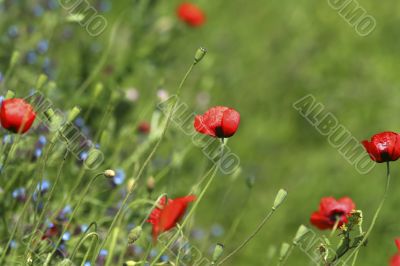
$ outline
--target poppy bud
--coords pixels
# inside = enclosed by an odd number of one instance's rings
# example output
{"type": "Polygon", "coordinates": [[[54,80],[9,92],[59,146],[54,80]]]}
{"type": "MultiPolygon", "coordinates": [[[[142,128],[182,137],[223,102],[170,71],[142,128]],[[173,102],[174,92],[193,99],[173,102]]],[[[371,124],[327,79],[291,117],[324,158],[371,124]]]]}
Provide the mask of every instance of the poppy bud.
{"type": "Polygon", "coordinates": [[[5,99],[10,99],[14,97],[15,96],[15,92],[11,90],[8,90],[5,96],[5,99]]]}
{"type": "Polygon", "coordinates": [[[303,239],[305,235],[309,233],[310,231],[306,226],[302,225],[298,228],[298,229],[295,236],[293,240],[293,244],[296,245],[303,239]]]}
{"type": "Polygon", "coordinates": [[[275,210],[283,203],[287,195],[288,194],[286,190],[282,189],[280,189],[277,194],[275,198],[275,199],[272,209],[275,210]]]}
{"type": "Polygon", "coordinates": [[[224,245],[219,243],[215,246],[215,247],[212,258],[212,265],[215,264],[216,260],[217,262],[218,260],[221,256],[224,250],[224,245]]]}
{"type": "Polygon", "coordinates": [[[38,79],[36,83],[36,89],[38,89],[38,90],[47,82],[48,78],[45,74],[41,74],[38,79]]]}
{"type": "Polygon", "coordinates": [[[205,56],[207,52],[207,50],[205,48],[201,47],[199,48],[198,48],[195,54],[194,60],[194,64],[196,64],[200,62],[205,56]]]}
{"type": "Polygon", "coordinates": [[[134,178],[132,178],[128,180],[127,185],[127,189],[128,191],[132,191],[136,184],[136,182],[134,178]]]}
{"type": "Polygon", "coordinates": [[[140,237],[142,232],[142,227],[140,226],[138,226],[134,228],[129,232],[128,237],[128,245],[131,245],[135,243],[140,237]]]}
{"type": "Polygon", "coordinates": [[[94,89],[94,95],[92,95],[96,98],[100,95],[103,90],[104,87],[102,83],[97,83],[94,89]]]}
{"type": "Polygon", "coordinates": [[[114,170],[109,169],[104,172],[105,177],[110,178],[111,178],[115,177],[116,174],[114,170]]]}
{"type": "Polygon", "coordinates": [[[81,111],[81,109],[75,106],[69,113],[68,116],[68,122],[73,122],[78,116],[81,111]]]}
{"type": "Polygon", "coordinates": [[[146,186],[148,193],[152,193],[153,189],[154,191],[155,185],[155,180],[153,176],[151,176],[147,179],[146,183],[146,186]]]}
{"type": "Polygon", "coordinates": [[[139,265],[142,263],[140,262],[131,261],[127,261],[123,263],[123,266],[132,266],[139,265]]]}
{"type": "Polygon", "coordinates": [[[18,51],[14,51],[12,54],[10,64],[10,68],[13,68],[18,62],[20,58],[20,52],[18,51]]]}
{"type": "Polygon", "coordinates": [[[289,244],[285,242],[284,242],[281,247],[280,252],[279,261],[283,261],[285,257],[286,257],[288,253],[290,248],[290,244],[289,244]]]}
{"type": "Polygon", "coordinates": [[[26,133],[30,128],[34,121],[36,117],[36,113],[34,111],[32,106],[24,100],[19,98],[13,98],[11,99],[7,99],[2,102],[0,114],[0,118],[2,126],[6,129],[12,132],[17,133],[26,133]]]}

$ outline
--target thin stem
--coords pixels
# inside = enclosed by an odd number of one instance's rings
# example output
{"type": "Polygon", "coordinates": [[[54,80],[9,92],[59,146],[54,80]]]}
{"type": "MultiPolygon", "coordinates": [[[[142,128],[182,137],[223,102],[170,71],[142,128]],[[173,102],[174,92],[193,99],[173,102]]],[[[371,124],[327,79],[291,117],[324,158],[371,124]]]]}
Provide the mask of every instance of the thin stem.
{"type": "Polygon", "coordinates": [[[155,265],[160,258],[164,253],[176,240],[180,233],[180,232],[188,222],[189,220],[196,210],[205,194],[209,188],[222,164],[223,159],[224,143],[222,139],[221,143],[221,147],[220,158],[218,162],[218,164],[209,180],[201,192],[194,204],[192,208],[189,212],[186,217],[177,231],[171,238],[167,244],[162,249],[157,256],[150,265],[151,266],[155,265]]]}
{"type": "Polygon", "coordinates": [[[388,161],[387,163],[387,168],[386,183],[385,190],[379,205],[373,217],[373,219],[370,226],[367,231],[363,239],[348,257],[344,262],[346,263],[349,259],[356,254],[356,253],[366,242],[374,227],[378,217],[387,197],[390,186],[390,182],[391,178],[390,173],[390,165],[388,161]]]}
{"type": "MultiPolygon", "coordinates": [[[[192,63],[179,85],[174,103],[171,109],[168,114],[166,123],[163,129],[160,137],[152,150],[144,162],[139,171],[135,179],[137,181],[140,179],[144,171],[148,165],[158,149],[162,141],[171,122],[171,119],[178,102],[179,96],[185,82],[189,76],[193,69],[196,63],[192,63]]],[[[99,252],[103,248],[107,241],[108,237],[113,229],[117,220],[121,214],[134,190],[133,187],[127,194],[124,199],[107,232],[99,248],[97,249],[95,257],[97,257],[99,252]]]]}
{"type": "Polygon", "coordinates": [[[91,179],[86,188],[84,192],[82,193],[76,206],[71,214],[71,215],[62,232],[58,240],[55,245],[55,247],[51,253],[51,257],[53,256],[62,240],[62,238],[65,233],[68,229],[72,220],[83,201],[83,200],[87,195],[89,190],[92,186],[95,181],[98,177],[103,175],[104,174],[103,172],[97,174],[91,179]]]}
{"type": "Polygon", "coordinates": [[[261,222],[257,227],[254,232],[233,251],[220,261],[217,265],[220,265],[227,261],[227,260],[233,256],[248,244],[259,232],[263,227],[267,221],[268,221],[275,211],[275,209],[271,209],[261,222]]]}

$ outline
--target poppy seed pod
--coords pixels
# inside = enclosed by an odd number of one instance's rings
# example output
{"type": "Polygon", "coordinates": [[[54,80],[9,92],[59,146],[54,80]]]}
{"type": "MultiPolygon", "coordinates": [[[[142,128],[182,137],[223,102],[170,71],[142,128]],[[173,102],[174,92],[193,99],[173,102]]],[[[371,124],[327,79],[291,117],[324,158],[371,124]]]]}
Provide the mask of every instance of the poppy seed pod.
{"type": "Polygon", "coordinates": [[[155,180],[153,176],[151,176],[147,179],[146,184],[146,186],[148,193],[152,193],[155,187],[155,180]]]}
{"type": "Polygon", "coordinates": [[[112,178],[116,176],[116,172],[113,170],[109,169],[104,172],[104,176],[108,178],[112,178]]]}
{"type": "Polygon", "coordinates": [[[275,210],[283,203],[287,195],[288,194],[286,190],[282,189],[280,189],[277,194],[275,198],[274,203],[272,209],[275,210]]]}
{"type": "Polygon", "coordinates": [[[142,227],[140,226],[138,226],[134,228],[129,232],[128,237],[128,245],[132,245],[133,244],[139,239],[142,233],[142,227]]]}
{"type": "Polygon", "coordinates": [[[200,62],[205,56],[207,52],[207,50],[205,48],[201,47],[196,51],[194,59],[194,64],[196,64],[200,62]]]}
{"type": "Polygon", "coordinates": [[[212,258],[212,263],[216,264],[215,263],[217,260],[218,262],[218,260],[221,256],[224,250],[224,245],[219,243],[215,246],[212,258]]]}

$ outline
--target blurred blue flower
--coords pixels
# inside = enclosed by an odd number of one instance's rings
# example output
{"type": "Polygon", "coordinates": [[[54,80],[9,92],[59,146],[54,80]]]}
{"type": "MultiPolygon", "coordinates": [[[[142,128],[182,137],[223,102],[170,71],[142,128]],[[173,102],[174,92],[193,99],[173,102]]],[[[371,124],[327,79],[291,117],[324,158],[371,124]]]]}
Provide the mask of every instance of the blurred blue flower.
{"type": "Polygon", "coordinates": [[[157,250],[153,249],[150,251],[150,257],[152,258],[156,257],[158,253],[157,250]]]}
{"type": "Polygon", "coordinates": [[[133,245],[133,250],[135,254],[135,255],[139,255],[143,253],[143,248],[141,246],[135,245],[134,247],[133,245]]]}
{"type": "Polygon", "coordinates": [[[66,241],[70,240],[71,236],[71,233],[67,231],[67,232],[64,233],[62,237],[63,242],[64,241],[66,241]]]}
{"type": "Polygon", "coordinates": [[[46,193],[50,187],[50,182],[47,180],[43,180],[42,182],[37,185],[36,190],[39,191],[39,189],[41,193],[46,193]]]}
{"type": "Polygon", "coordinates": [[[8,35],[9,37],[14,38],[18,37],[19,31],[18,27],[15,25],[13,25],[9,27],[8,30],[8,35]]]}
{"type": "Polygon", "coordinates": [[[38,148],[36,150],[35,148],[34,154],[35,158],[39,158],[42,154],[42,149],[38,148]]]}
{"type": "Polygon", "coordinates": [[[84,266],[91,266],[91,263],[88,261],[84,263],[84,266]]]}
{"type": "Polygon", "coordinates": [[[27,59],[28,64],[33,64],[37,62],[37,54],[33,51],[29,51],[31,52],[28,52],[26,56],[26,61],[27,59]]]}
{"type": "Polygon", "coordinates": [[[39,144],[43,146],[47,143],[47,139],[44,135],[40,135],[38,141],[39,144]]]}
{"type": "Polygon", "coordinates": [[[74,120],[76,121],[74,122],[76,126],[80,127],[80,128],[84,126],[85,125],[85,121],[82,117],[78,117],[74,120]]]}
{"type": "Polygon", "coordinates": [[[80,229],[83,233],[84,232],[88,229],[88,225],[87,224],[82,224],[84,225],[81,225],[80,229]]]}
{"type": "Polygon", "coordinates": [[[47,3],[47,7],[50,9],[56,9],[58,7],[57,0],[48,0],[47,3]]]}
{"type": "Polygon", "coordinates": [[[102,249],[99,254],[99,256],[104,257],[106,257],[108,255],[108,251],[104,249],[102,249]]]}
{"type": "Polygon", "coordinates": [[[9,134],[5,134],[7,135],[4,135],[3,140],[3,144],[12,144],[14,139],[15,138],[11,135],[9,134]]]}
{"type": "Polygon", "coordinates": [[[191,233],[192,237],[197,240],[201,240],[204,239],[205,235],[205,234],[204,230],[200,229],[194,229],[191,233]]]}
{"type": "Polygon", "coordinates": [[[88,152],[84,151],[83,153],[82,151],[79,157],[80,157],[80,160],[85,161],[88,157],[88,152]]]}
{"type": "Polygon", "coordinates": [[[111,10],[112,5],[111,1],[102,0],[100,3],[100,8],[99,6],[100,11],[105,12],[107,12],[111,10]]]}
{"type": "Polygon", "coordinates": [[[37,4],[37,5],[34,6],[33,10],[33,14],[37,17],[39,17],[43,15],[44,11],[43,7],[37,4]]]}
{"type": "Polygon", "coordinates": [[[3,75],[1,71],[0,74],[0,84],[3,80],[3,75]]]}
{"type": "Polygon", "coordinates": [[[12,249],[17,247],[17,242],[14,240],[13,239],[10,243],[10,248],[12,248],[12,249]]]}
{"type": "Polygon", "coordinates": [[[160,258],[161,262],[168,262],[169,260],[169,259],[168,255],[162,255],[160,258]]]}
{"type": "Polygon", "coordinates": [[[124,181],[126,176],[125,172],[121,169],[117,169],[116,171],[116,175],[114,176],[112,180],[113,184],[117,185],[121,185],[124,181]]]}
{"type": "Polygon", "coordinates": [[[66,205],[58,214],[57,219],[60,221],[64,221],[68,220],[68,216],[72,213],[72,209],[71,205],[66,205]]]}
{"type": "Polygon", "coordinates": [[[215,237],[219,237],[223,235],[225,231],[224,232],[224,228],[221,225],[217,224],[216,224],[212,226],[211,231],[211,235],[215,237]]]}
{"type": "Polygon", "coordinates": [[[46,53],[49,47],[49,44],[47,40],[41,40],[37,45],[37,49],[39,53],[43,54],[46,53]]]}
{"type": "Polygon", "coordinates": [[[22,202],[26,200],[26,189],[21,187],[22,188],[19,188],[15,189],[12,193],[13,198],[19,201],[23,201],[22,202]]]}

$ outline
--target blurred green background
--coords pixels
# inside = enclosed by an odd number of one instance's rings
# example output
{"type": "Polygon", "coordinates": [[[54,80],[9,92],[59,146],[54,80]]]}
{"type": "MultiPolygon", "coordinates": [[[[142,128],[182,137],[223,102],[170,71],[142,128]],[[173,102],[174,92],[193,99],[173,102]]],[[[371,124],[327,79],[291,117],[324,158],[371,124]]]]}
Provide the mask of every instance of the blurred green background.
{"type": "MultiPolygon", "coordinates": [[[[0,29],[5,36],[11,25],[18,25],[21,35],[16,39],[2,38],[0,56],[0,71],[6,71],[13,49],[28,53],[39,39],[49,39],[49,56],[53,63],[50,76],[57,84],[57,89],[49,93],[49,97],[65,110],[77,105],[87,108],[95,101],[94,111],[88,121],[96,132],[112,91],[123,91],[134,86],[140,93],[139,101],[132,107],[127,102],[119,103],[114,114],[108,121],[112,126],[115,147],[124,140],[125,152],[135,146],[125,142],[130,138],[118,139],[118,130],[130,129],[141,120],[149,120],[156,101],[156,91],[161,88],[173,93],[192,59],[195,50],[201,45],[209,50],[206,58],[195,69],[184,88],[182,99],[195,112],[203,112],[208,106],[225,105],[233,107],[241,112],[241,125],[236,135],[230,139],[228,145],[240,158],[242,171],[236,179],[230,176],[219,175],[197,213],[194,225],[209,230],[214,224],[220,224],[227,232],[237,216],[243,217],[232,237],[225,245],[229,250],[250,234],[269,209],[279,188],[286,188],[289,193],[287,200],[261,232],[243,251],[230,261],[230,265],[275,265],[277,257],[269,258],[272,249],[278,249],[282,242],[291,240],[300,224],[309,225],[310,214],[318,208],[320,198],[326,196],[350,196],[364,213],[366,227],[370,222],[384,189],[385,165],[378,165],[368,175],[361,175],[291,106],[295,101],[310,93],[330,111],[358,140],[369,139],[371,135],[385,130],[400,131],[399,59],[399,2],[391,0],[382,3],[370,0],[358,0],[359,4],[376,19],[377,26],[369,36],[362,37],[325,1],[195,1],[207,15],[207,23],[199,28],[190,28],[177,20],[175,10],[180,1],[151,1],[151,7],[147,7],[142,1],[112,1],[104,14],[109,24],[106,31],[98,37],[91,37],[77,24],[63,21],[69,14],[58,7],[37,17],[30,12],[40,2],[6,1],[7,13],[0,14],[0,29]],[[107,93],[95,100],[90,94],[96,82],[104,82],[107,93]],[[89,83],[82,97],[78,96],[79,87],[99,65],[100,70],[89,83]],[[210,101],[205,107],[196,100],[202,95],[210,96],[210,101]],[[245,182],[255,176],[255,186],[249,189],[245,182]],[[28,34],[31,25],[37,28],[34,34],[28,34]],[[113,26],[117,33],[111,38],[113,26]]],[[[385,265],[396,250],[392,240],[400,234],[398,219],[399,163],[391,164],[393,180],[389,197],[366,249],[362,248],[357,265],[385,265]]],[[[193,147],[185,157],[182,167],[171,172],[157,184],[156,193],[167,192],[174,196],[186,194],[208,161],[198,148],[193,147]]],[[[32,87],[41,69],[35,64],[21,63],[8,86],[22,95],[32,87]]],[[[178,130],[174,130],[157,156],[163,158],[173,151],[178,153],[191,144],[191,139],[178,130]]],[[[286,265],[311,265],[308,257],[296,249],[286,265]]],[[[105,153],[114,159],[106,162],[111,168],[119,164],[118,151],[110,147],[105,153]]],[[[225,242],[226,233],[208,240],[203,249],[215,242],[225,242]]],[[[158,169],[154,166],[147,174],[157,174],[158,169]]]]}

